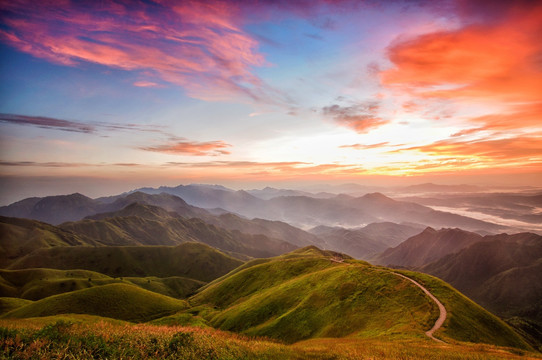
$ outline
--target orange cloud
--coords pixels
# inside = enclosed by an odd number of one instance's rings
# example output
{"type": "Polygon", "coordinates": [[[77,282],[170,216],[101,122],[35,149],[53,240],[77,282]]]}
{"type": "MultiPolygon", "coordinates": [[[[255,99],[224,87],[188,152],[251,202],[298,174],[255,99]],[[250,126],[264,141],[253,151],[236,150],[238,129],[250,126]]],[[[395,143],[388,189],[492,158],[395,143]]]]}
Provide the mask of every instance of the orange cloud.
{"type": "Polygon", "coordinates": [[[354,176],[366,172],[366,170],[356,164],[317,164],[301,162],[265,162],[243,161],[213,161],[209,162],[189,163],[170,162],[164,165],[167,167],[180,167],[187,170],[185,171],[196,170],[200,173],[205,173],[223,176],[233,176],[245,177],[260,176],[278,178],[303,177],[310,176],[320,178],[324,176],[354,176]]]}
{"type": "Polygon", "coordinates": [[[525,13],[511,15],[504,23],[485,25],[472,25],[455,31],[427,34],[411,40],[394,45],[389,50],[389,57],[396,67],[381,73],[382,83],[389,86],[403,86],[426,96],[449,97],[488,97],[511,101],[539,101],[542,90],[542,73],[539,62],[539,55],[542,48],[539,35],[542,30],[542,5],[535,10],[525,13]]]}
{"type": "Polygon", "coordinates": [[[198,142],[181,140],[174,143],[150,147],[143,147],[140,149],[144,150],[179,155],[208,156],[228,155],[230,152],[224,149],[232,146],[222,141],[198,142]]]}
{"type": "MultiPolygon", "coordinates": [[[[0,31],[0,40],[36,57],[65,65],[75,66],[83,61],[126,70],[141,71],[152,74],[163,81],[182,86],[193,97],[215,100],[226,100],[236,96],[270,102],[282,102],[281,95],[264,84],[261,79],[251,73],[251,67],[264,65],[264,57],[256,51],[259,43],[238,26],[240,22],[239,11],[236,4],[217,0],[205,1],[185,1],[179,2],[163,0],[155,3],[149,2],[126,3],[121,1],[79,3],[67,1],[4,1],[0,3],[4,27],[0,31]]],[[[137,82],[135,86],[148,86],[151,82],[137,82]]]]}
{"type": "MultiPolygon", "coordinates": [[[[542,68],[541,64],[542,44],[539,37],[542,32],[542,4],[525,2],[505,2],[506,6],[498,7],[499,14],[491,21],[483,20],[473,23],[472,18],[485,18],[480,12],[466,15],[468,25],[453,31],[445,31],[427,34],[405,41],[393,44],[388,50],[389,58],[395,66],[380,73],[382,84],[389,88],[398,90],[415,98],[429,100],[443,99],[465,104],[486,104],[486,116],[474,116],[469,119],[479,130],[505,130],[540,127],[542,115],[542,68]]],[[[467,130],[461,134],[477,132],[475,130],[467,130]]],[[[489,9],[486,2],[483,9],[489,9]]]]}
{"type": "Polygon", "coordinates": [[[495,168],[512,167],[536,169],[542,172],[542,133],[511,138],[495,139],[486,139],[467,141],[457,141],[450,139],[439,141],[432,144],[412,147],[396,150],[393,152],[409,152],[413,151],[428,154],[433,158],[432,163],[449,164],[453,164],[459,171],[462,167],[491,168],[495,168]]]}

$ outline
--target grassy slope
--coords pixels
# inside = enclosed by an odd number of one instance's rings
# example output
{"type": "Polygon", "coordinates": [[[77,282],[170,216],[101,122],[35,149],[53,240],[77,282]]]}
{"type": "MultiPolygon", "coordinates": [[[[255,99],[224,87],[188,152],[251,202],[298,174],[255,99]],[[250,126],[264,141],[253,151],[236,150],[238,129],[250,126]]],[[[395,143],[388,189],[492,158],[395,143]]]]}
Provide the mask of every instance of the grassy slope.
{"type": "Polygon", "coordinates": [[[14,218],[0,217],[0,267],[6,267],[12,260],[25,255],[37,249],[59,246],[93,245],[93,241],[83,236],[77,235],[69,231],[63,230],[48,224],[33,220],[14,218]]]}
{"type": "Polygon", "coordinates": [[[4,314],[13,310],[32,303],[32,301],[18,298],[10,297],[0,297],[0,315],[4,314]]]}
{"type": "Polygon", "coordinates": [[[178,276],[165,278],[149,277],[140,278],[136,277],[127,277],[122,280],[113,278],[96,272],[84,270],[27,269],[19,270],[0,270],[0,290],[0,296],[17,297],[30,300],[39,300],[49,296],[92,287],[121,282],[130,283],[147,290],[177,298],[185,298],[206,283],[196,280],[178,276]]]}
{"type": "Polygon", "coordinates": [[[439,279],[429,275],[415,272],[402,271],[400,272],[414,279],[419,282],[432,292],[444,305],[448,311],[448,315],[443,327],[437,332],[437,336],[441,336],[449,341],[453,340],[477,343],[486,343],[504,346],[511,346],[521,348],[529,348],[526,342],[509,326],[503,321],[472,301],[448,284],[439,279]]]}
{"type": "MultiPolygon", "coordinates": [[[[233,272],[210,284],[189,300],[192,304],[200,307],[200,314],[216,327],[252,335],[268,336],[289,342],[318,337],[342,337],[346,336],[408,338],[425,339],[424,332],[432,326],[438,315],[436,305],[412,283],[393,274],[385,268],[375,267],[363,262],[348,260],[352,265],[336,263],[309,248],[296,253],[262,262],[246,263],[242,270],[233,272]]],[[[450,316],[442,333],[447,339],[529,348],[527,344],[504,323],[441,281],[416,274],[416,279],[422,279],[430,284],[436,296],[447,306],[450,316]]]]}
{"type": "Polygon", "coordinates": [[[53,296],[25,305],[2,316],[9,318],[24,318],[73,313],[95,315],[129,321],[142,322],[174,313],[187,307],[186,301],[171,298],[127,284],[109,284],[53,296]]]}
{"type": "Polygon", "coordinates": [[[448,345],[424,340],[397,340],[391,341],[372,339],[313,339],[289,346],[264,339],[252,339],[234,334],[208,329],[174,326],[158,326],[143,324],[132,324],[86,315],[62,315],[49,317],[16,320],[0,319],[0,352],[7,358],[68,358],[85,359],[104,358],[147,359],[151,358],[197,360],[203,359],[268,360],[348,360],[371,359],[375,360],[404,359],[447,360],[463,360],[467,359],[492,360],[503,359],[514,360],[541,359],[535,354],[515,349],[509,349],[477,344],[448,345]]]}
{"type": "Polygon", "coordinates": [[[128,276],[137,277],[155,276],[160,277],[181,276],[203,281],[210,281],[226,273],[243,263],[238,260],[230,257],[204,244],[198,243],[185,243],[175,247],[160,246],[120,247],[61,247],[38,250],[24,257],[11,265],[9,269],[42,268],[53,268],[66,270],[73,269],[84,269],[94,271],[114,277],[124,277],[128,276]]]}

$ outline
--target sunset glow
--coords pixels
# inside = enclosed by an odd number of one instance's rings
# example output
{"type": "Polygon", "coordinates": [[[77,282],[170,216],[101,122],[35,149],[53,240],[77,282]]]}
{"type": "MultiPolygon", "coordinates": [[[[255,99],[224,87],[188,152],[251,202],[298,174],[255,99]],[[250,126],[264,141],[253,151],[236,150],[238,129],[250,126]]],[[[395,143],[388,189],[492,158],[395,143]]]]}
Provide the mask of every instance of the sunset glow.
{"type": "Polygon", "coordinates": [[[91,179],[105,180],[114,190],[103,189],[103,194],[149,184],[175,184],[195,182],[225,182],[234,186],[279,182],[364,182],[410,178],[418,182],[437,177],[447,183],[481,183],[492,179],[497,184],[540,185],[542,176],[542,3],[534,1],[334,1],[167,1],[18,1],[1,1],[0,47],[2,51],[0,97],[0,180],[4,183],[29,184],[44,178],[59,185],[91,179]]]}

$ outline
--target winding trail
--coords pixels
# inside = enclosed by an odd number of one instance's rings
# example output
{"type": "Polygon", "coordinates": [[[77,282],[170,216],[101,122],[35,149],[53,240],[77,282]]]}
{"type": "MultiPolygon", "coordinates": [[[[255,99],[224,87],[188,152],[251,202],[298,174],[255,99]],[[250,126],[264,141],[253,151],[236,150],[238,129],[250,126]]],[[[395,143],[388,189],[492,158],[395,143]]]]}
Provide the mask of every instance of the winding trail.
{"type": "MultiPolygon", "coordinates": [[[[403,278],[411,282],[417,286],[428,296],[436,303],[439,309],[439,316],[435,323],[431,329],[425,332],[426,336],[436,341],[442,343],[446,343],[439,339],[435,338],[433,334],[443,325],[446,319],[447,315],[447,311],[443,304],[426,288],[415,280],[397,272],[389,271],[391,273],[395,275],[403,278]]],[[[345,260],[332,258],[330,260],[333,262],[344,264],[348,266],[352,264],[343,262],[345,260]]]]}
{"type": "Polygon", "coordinates": [[[395,272],[391,272],[394,274],[410,281],[420,288],[427,295],[437,304],[440,313],[438,318],[432,328],[425,333],[429,337],[434,340],[438,342],[444,343],[444,341],[438,339],[433,336],[434,332],[438,330],[442,326],[446,319],[447,313],[446,309],[442,303],[426,288],[416,281],[404,275],[395,272]]]}

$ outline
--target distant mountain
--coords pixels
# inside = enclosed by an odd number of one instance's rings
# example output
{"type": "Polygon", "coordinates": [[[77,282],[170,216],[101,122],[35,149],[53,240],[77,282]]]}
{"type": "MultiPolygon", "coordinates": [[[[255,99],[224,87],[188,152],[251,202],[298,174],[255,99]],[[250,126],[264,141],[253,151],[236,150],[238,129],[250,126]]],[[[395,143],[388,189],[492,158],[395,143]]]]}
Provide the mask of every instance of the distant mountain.
{"type": "Polygon", "coordinates": [[[482,241],[476,243],[456,253],[441,258],[436,261],[421,267],[422,271],[435,275],[450,283],[455,287],[487,308],[504,317],[519,316],[542,323],[542,236],[530,233],[522,233],[511,235],[503,234],[491,236],[485,236],[482,241]]]}
{"type": "Polygon", "coordinates": [[[259,189],[247,190],[248,193],[261,199],[266,200],[281,196],[305,196],[317,198],[330,198],[336,196],[335,194],[322,192],[314,193],[303,191],[298,190],[282,189],[278,189],[270,187],[266,187],[263,189],[259,189]]]}
{"type": "Polygon", "coordinates": [[[485,188],[473,185],[468,185],[464,184],[460,185],[445,185],[430,183],[423,183],[404,187],[396,188],[397,191],[405,193],[465,193],[480,192],[486,190],[485,188]]]}
{"type": "Polygon", "coordinates": [[[64,229],[91,238],[95,239],[105,245],[177,245],[184,242],[191,241],[202,242],[220,250],[236,254],[242,254],[246,256],[262,257],[275,256],[292,250],[297,247],[280,239],[269,238],[263,235],[257,235],[245,234],[238,231],[231,232],[207,223],[197,218],[185,219],[173,213],[169,213],[159,207],[136,203],[134,203],[117,212],[96,215],[81,221],[65,223],[59,226],[64,229]]]}
{"type": "Polygon", "coordinates": [[[177,196],[183,199],[188,203],[195,206],[212,209],[215,208],[222,208],[227,210],[236,212],[237,209],[245,207],[253,208],[255,206],[261,205],[263,200],[256,197],[243,190],[236,191],[222,187],[203,185],[197,185],[180,185],[176,187],[160,187],[156,189],[150,188],[143,188],[135,190],[136,191],[152,194],[167,193],[177,196]]]}
{"type": "Polygon", "coordinates": [[[374,223],[359,229],[347,229],[339,227],[331,227],[321,226],[311,229],[310,232],[323,239],[329,249],[346,253],[356,258],[366,260],[378,253],[383,251],[389,247],[394,246],[406,240],[411,236],[420,232],[420,229],[410,226],[386,222],[384,223],[374,223]]]}
{"type": "Polygon", "coordinates": [[[340,195],[330,198],[317,198],[305,196],[281,196],[266,200],[258,198],[245,191],[236,191],[214,186],[192,185],[183,185],[176,187],[162,187],[157,189],[145,188],[126,194],[93,200],[78,194],[48,197],[37,200],[34,198],[0,208],[0,213],[11,216],[19,216],[46,221],[56,224],[66,221],[75,221],[98,213],[116,211],[135,201],[162,207],[169,211],[174,211],[186,217],[203,217],[209,212],[197,207],[215,209],[212,214],[219,214],[228,211],[247,217],[286,222],[295,226],[306,228],[322,225],[331,226],[357,227],[376,222],[419,223],[434,227],[458,227],[472,231],[502,232],[507,228],[502,226],[460,215],[434,210],[429,207],[410,202],[394,200],[380,193],[373,193],[358,197],[340,195]]]}
{"type": "Polygon", "coordinates": [[[430,197],[411,197],[406,199],[429,206],[436,206],[450,208],[456,208],[463,212],[475,212],[497,217],[504,219],[511,219],[533,224],[534,225],[542,225],[542,194],[519,194],[487,193],[482,194],[473,194],[467,196],[463,194],[451,195],[433,195],[430,197]]]}
{"type": "Polygon", "coordinates": [[[227,273],[243,263],[241,261],[233,258],[205,244],[189,242],[176,246],[111,246],[93,247],[85,246],[45,248],[37,250],[11,264],[7,269],[48,268],[66,270],[77,269],[90,270],[114,277],[138,277],[153,276],[162,277],[181,276],[207,282],[219,277],[227,273]]]}
{"type": "Polygon", "coordinates": [[[0,267],[4,267],[13,260],[30,253],[37,249],[61,246],[75,246],[96,245],[97,242],[89,238],[39,221],[26,219],[16,218],[0,217],[0,267]]]}
{"type": "Polygon", "coordinates": [[[457,252],[483,239],[481,235],[459,229],[445,229],[437,230],[429,227],[417,235],[411,237],[394,248],[390,248],[377,256],[370,260],[372,263],[390,266],[397,266],[413,268],[422,266],[439,259],[446,255],[457,252]]]}
{"type": "Polygon", "coordinates": [[[165,193],[153,194],[149,194],[142,192],[134,192],[118,198],[107,206],[108,211],[118,211],[133,203],[138,203],[150,205],[162,208],[170,212],[174,212],[186,218],[197,217],[201,217],[209,214],[206,210],[190,205],[181,198],[180,197],[165,193]]]}
{"type": "Polygon", "coordinates": [[[70,195],[49,196],[42,198],[31,198],[23,200],[7,206],[0,207],[0,215],[4,216],[25,218],[37,220],[53,224],[59,224],[66,221],[71,221],[78,220],[84,217],[101,211],[104,209],[100,203],[79,193],[75,193],[70,195]]]}
{"type": "Polygon", "coordinates": [[[203,218],[207,222],[228,230],[236,230],[246,234],[252,234],[254,235],[261,234],[271,238],[282,239],[293,245],[300,247],[311,245],[315,245],[321,247],[325,247],[325,241],[312,234],[292,226],[284,222],[259,219],[256,218],[251,220],[243,218],[231,213],[227,213],[219,216],[209,217],[203,218]]]}

